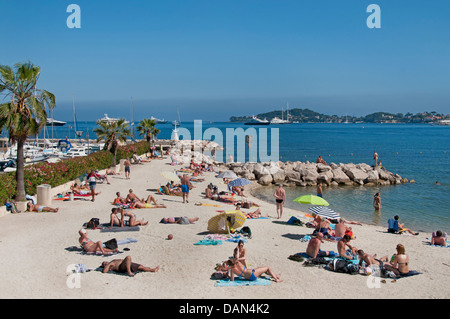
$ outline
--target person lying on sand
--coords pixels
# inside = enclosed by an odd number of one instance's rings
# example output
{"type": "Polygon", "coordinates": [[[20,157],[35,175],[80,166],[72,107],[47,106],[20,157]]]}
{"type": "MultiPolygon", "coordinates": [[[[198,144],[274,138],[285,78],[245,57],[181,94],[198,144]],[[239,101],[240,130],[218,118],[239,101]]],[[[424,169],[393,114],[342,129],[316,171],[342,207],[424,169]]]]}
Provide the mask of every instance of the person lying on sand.
{"type": "Polygon", "coordinates": [[[147,225],[149,223],[143,219],[142,220],[138,220],[137,221],[136,216],[137,215],[132,212],[125,210],[122,208],[112,208],[110,218],[110,227],[117,226],[123,227],[126,226],[133,227],[142,225],[143,226],[147,225]],[[128,221],[125,220],[126,217],[130,217],[128,221]],[[117,214],[121,214],[121,218],[118,217],[117,214]]]}
{"type": "Polygon", "coordinates": [[[118,251],[118,247],[114,250],[108,249],[109,248],[104,248],[102,242],[100,241],[94,242],[87,237],[87,230],[82,228],[79,232],[80,238],[79,237],[79,242],[84,251],[89,253],[93,253],[100,252],[103,254],[107,254],[112,253],[118,251]]]}
{"type": "Polygon", "coordinates": [[[241,209],[241,203],[236,203],[235,207],[236,209],[237,210],[243,213],[248,219],[264,217],[268,217],[268,214],[267,214],[263,216],[261,212],[261,208],[258,208],[256,211],[252,212],[242,212],[241,209]]]}
{"type": "Polygon", "coordinates": [[[41,205],[35,205],[30,202],[28,202],[27,205],[27,211],[32,212],[55,212],[55,213],[59,211],[59,208],[53,208],[41,205]]]}
{"type": "Polygon", "coordinates": [[[169,223],[174,224],[174,223],[179,224],[193,224],[200,219],[197,217],[193,218],[189,218],[184,216],[185,217],[176,217],[162,218],[160,222],[165,224],[169,223]]]}
{"type": "Polygon", "coordinates": [[[163,204],[159,204],[157,203],[155,198],[150,194],[145,201],[144,199],[141,200],[137,200],[133,201],[130,205],[131,208],[167,208],[167,206],[163,204]]]}
{"type": "Polygon", "coordinates": [[[76,195],[84,195],[91,194],[91,191],[88,189],[90,188],[82,187],[76,183],[74,183],[70,188],[72,192],[76,195]]]}
{"type": "Polygon", "coordinates": [[[282,282],[281,278],[280,280],[281,275],[276,275],[270,267],[260,267],[251,269],[242,265],[242,263],[236,262],[232,259],[230,259],[224,263],[221,268],[222,271],[228,271],[230,272],[229,276],[231,281],[234,281],[235,276],[243,277],[245,279],[251,281],[256,281],[261,275],[266,274],[273,278],[274,282],[282,282]]]}
{"type": "Polygon", "coordinates": [[[132,257],[128,256],[123,259],[116,259],[109,262],[104,261],[101,265],[103,268],[102,272],[107,274],[110,270],[120,273],[125,273],[132,277],[138,272],[157,272],[160,266],[153,268],[147,267],[137,263],[132,262],[131,258],[132,257]]]}

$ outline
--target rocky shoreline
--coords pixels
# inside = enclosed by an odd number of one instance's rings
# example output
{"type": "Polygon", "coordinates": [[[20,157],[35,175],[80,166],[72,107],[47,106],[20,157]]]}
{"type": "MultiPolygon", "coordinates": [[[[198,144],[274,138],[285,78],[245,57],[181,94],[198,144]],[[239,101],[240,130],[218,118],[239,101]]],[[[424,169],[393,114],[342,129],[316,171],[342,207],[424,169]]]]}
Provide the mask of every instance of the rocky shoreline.
{"type": "Polygon", "coordinates": [[[341,163],[339,164],[331,163],[327,165],[320,163],[301,162],[299,161],[295,162],[289,161],[285,162],[277,161],[279,162],[261,163],[239,163],[235,162],[231,163],[213,163],[221,170],[230,170],[240,177],[255,181],[259,184],[265,186],[282,183],[288,186],[314,186],[320,184],[328,186],[362,186],[393,185],[397,184],[414,183],[414,180],[409,180],[379,167],[375,168],[365,163],[355,164],[351,163],[345,164],[341,163]]]}
{"type": "Polygon", "coordinates": [[[352,163],[327,164],[296,161],[256,163],[252,162],[240,163],[242,162],[234,162],[226,163],[214,161],[212,157],[204,154],[205,152],[210,151],[219,147],[217,143],[199,140],[182,140],[174,143],[170,151],[173,162],[188,164],[192,161],[199,163],[214,164],[220,171],[231,170],[238,176],[256,182],[261,185],[265,186],[282,183],[287,186],[314,186],[320,184],[328,186],[368,186],[391,185],[413,183],[416,181],[404,178],[397,174],[388,171],[381,167],[376,167],[363,163],[356,164],[352,163]]]}

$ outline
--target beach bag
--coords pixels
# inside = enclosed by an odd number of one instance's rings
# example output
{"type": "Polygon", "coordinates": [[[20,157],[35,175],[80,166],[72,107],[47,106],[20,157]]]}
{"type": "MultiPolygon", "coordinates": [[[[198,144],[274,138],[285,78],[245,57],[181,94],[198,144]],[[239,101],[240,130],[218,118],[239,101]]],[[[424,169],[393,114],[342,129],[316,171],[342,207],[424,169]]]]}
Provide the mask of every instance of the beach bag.
{"type": "Polygon", "coordinates": [[[292,216],[287,222],[287,224],[292,225],[298,225],[302,226],[303,225],[302,221],[297,218],[294,216],[292,216]]]}
{"type": "Polygon", "coordinates": [[[252,236],[252,233],[250,228],[248,226],[244,226],[244,228],[243,226],[239,232],[243,235],[248,237],[249,238],[253,237],[252,236]]]}
{"type": "Polygon", "coordinates": [[[114,238],[112,239],[107,241],[103,243],[105,247],[106,248],[112,250],[114,250],[118,248],[117,240],[114,238]]]}
{"type": "Polygon", "coordinates": [[[339,259],[335,259],[332,261],[333,271],[338,272],[350,274],[355,274],[359,272],[359,265],[353,263],[349,261],[339,259]]]}
{"type": "Polygon", "coordinates": [[[12,213],[20,213],[20,211],[18,209],[15,201],[8,201],[10,202],[6,202],[5,204],[7,211],[10,211],[12,213]]]}
{"type": "Polygon", "coordinates": [[[328,261],[323,257],[315,257],[317,258],[313,258],[306,260],[303,264],[303,266],[307,266],[305,267],[311,266],[315,266],[324,265],[328,264],[328,261]]]}
{"type": "Polygon", "coordinates": [[[88,222],[86,227],[89,229],[95,229],[99,226],[100,222],[99,224],[99,219],[97,218],[93,218],[88,222]]]}

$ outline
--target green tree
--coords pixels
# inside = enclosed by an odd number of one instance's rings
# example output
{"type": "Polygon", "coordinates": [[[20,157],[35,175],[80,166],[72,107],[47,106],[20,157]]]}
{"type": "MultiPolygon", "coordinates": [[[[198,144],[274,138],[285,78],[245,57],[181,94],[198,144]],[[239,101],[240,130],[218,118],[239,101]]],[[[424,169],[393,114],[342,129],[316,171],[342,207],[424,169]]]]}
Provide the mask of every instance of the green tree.
{"type": "Polygon", "coordinates": [[[0,104],[0,132],[7,131],[9,135],[9,139],[12,145],[17,143],[17,162],[16,179],[17,183],[16,194],[16,201],[26,201],[24,178],[24,144],[29,136],[38,134],[40,129],[47,124],[46,104],[50,110],[55,107],[55,96],[51,93],[45,90],[41,90],[37,89],[37,84],[40,74],[40,67],[34,65],[30,62],[26,63],[17,63],[12,67],[5,65],[0,65],[0,94],[6,99],[10,99],[9,102],[0,104]]]}
{"type": "Polygon", "coordinates": [[[155,137],[160,133],[160,131],[156,126],[156,121],[151,119],[145,119],[141,120],[136,128],[139,135],[144,135],[148,143],[150,144],[150,140],[155,137]]]}
{"type": "Polygon", "coordinates": [[[104,150],[110,151],[113,155],[113,166],[117,165],[116,164],[116,158],[119,142],[126,142],[127,137],[131,136],[131,132],[129,128],[129,124],[123,119],[119,119],[118,121],[110,122],[100,121],[102,120],[97,121],[97,125],[100,126],[94,129],[94,133],[96,133],[97,137],[97,143],[101,140],[105,140],[104,150]]]}

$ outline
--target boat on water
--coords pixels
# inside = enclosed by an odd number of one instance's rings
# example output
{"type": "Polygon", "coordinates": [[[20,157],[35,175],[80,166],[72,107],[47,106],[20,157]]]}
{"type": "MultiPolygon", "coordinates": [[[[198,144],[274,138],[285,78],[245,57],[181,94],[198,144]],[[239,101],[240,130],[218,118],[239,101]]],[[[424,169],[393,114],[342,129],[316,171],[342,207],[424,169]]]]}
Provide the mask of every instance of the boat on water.
{"type": "Polygon", "coordinates": [[[450,126],[450,120],[442,120],[438,122],[438,125],[450,126]]]}
{"type": "Polygon", "coordinates": [[[251,119],[244,123],[246,125],[267,125],[271,124],[270,121],[269,121],[266,119],[263,120],[256,117],[257,116],[252,116],[251,119]]]}
{"type": "Polygon", "coordinates": [[[274,117],[270,122],[270,124],[276,124],[274,125],[281,124],[291,124],[291,122],[287,120],[281,119],[277,117],[274,117]]]}
{"type": "Polygon", "coordinates": [[[59,121],[52,118],[47,118],[46,125],[47,126],[63,126],[67,123],[66,122],[62,121],[59,121]]]}
{"type": "MultiPolygon", "coordinates": [[[[120,120],[120,118],[111,118],[107,116],[109,115],[105,114],[104,113],[104,117],[100,119],[97,120],[101,122],[107,122],[105,123],[111,124],[116,122],[120,120]]],[[[125,123],[129,123],[129,121],[125,121],[125,123]]]]}
{"type": "Polygon", "coordinates": [[[150,119],[154,121],[158,124],[163,124],[167,123],[167,121],[163,119],[159,119],[152,116],[151,117],[150,119]]]}

